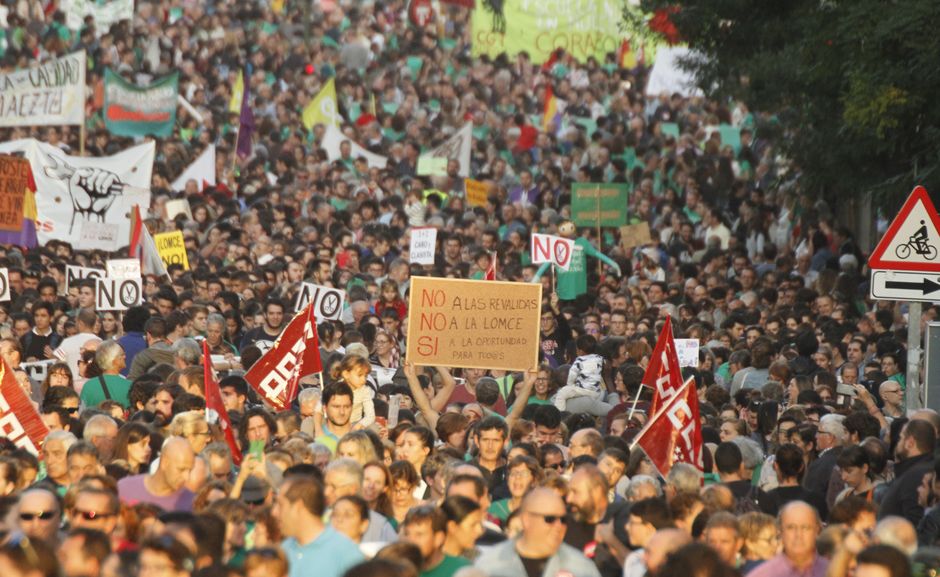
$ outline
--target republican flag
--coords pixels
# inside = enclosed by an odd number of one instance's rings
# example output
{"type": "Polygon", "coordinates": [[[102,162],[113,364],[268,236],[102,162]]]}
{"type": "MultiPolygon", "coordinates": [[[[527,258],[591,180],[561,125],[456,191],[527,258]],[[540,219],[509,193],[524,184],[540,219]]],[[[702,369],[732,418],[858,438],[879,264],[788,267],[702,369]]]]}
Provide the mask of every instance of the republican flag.
{"type": "Polygon", "coordinates": [[[617,53],[617,64],[619,68],[629,70],[636,68],[638,64],[638,57],[636,52],[632,49],[630,41],[627,39],[623,39],[617,53]]]}
{"type": "Polygon", "coordinates": [[[129,257],[139,259],[141,263],[141,273],[160,276],[169,275],[154,241],[142,219],[138,205],[134,205],[131,217],[131,235],[129,245],[129,257]]]}
{"type": "Polygon", "coordinates": [[[219,384],[215,377],[207,342],[204,338],[202,342],[203,350],[203,358],[207,422],[216,423],[221,427],[232,455],[234,464],[239,466],[243,457],[236,440],[229,415],[223,401],[219,384]]]}
{"type": "Polygon", "coordinates": [[[236,143],[236,151],[238,158],[244,160],[252,156],[253,148],[252,144],[253,134],[255,130],[255,122],[252,109],[250,105],[251,101],[250,94],[250,74],[247,72],[242,75],[243,81],[243,93],[240,107],[239,126],[236,143]]]}
{"type": "Polygon", "coordinates": [[[270,349],[245,373],[245,378],[264,401],[278,410],[284,410],[290,407],[299,388],[297,381],[304,376],[322,371],[318,337],[312,311],[313,301],[308,306],[294,316],[270,349]]]}
{"type": "Polygon", "coordinates": [[[176,191],[184,191],[187,183],[192,180],[196,181],[200,192],[210,186],[216,186],[216,149],[214,144],[210,144],[197,158],[194,162],[187,167],[184,171],[171,185],[172,189],[176,191]]]}
{"type": "Polygon", "coordinates": [[[490,257],[490,263],[484,275],[484,280],[496,281],[497,266],[498,256],[497,252],[494,251],[489,253],[490,257]]]}
{"type": "Polygon", "coordinates": [[[26,392],[17,381],[6,361],[0,358],[0,437],[8,439],[17,447],[26,449],[34,455],[38,455],[38,450],[49,431],[26,392]]]}
{"type": "Polygon", "coordinates": [[[38,216],[36,201],[36,193],[37,189],[30,163],[24,159],[18,159],[14,161],[21,166],[23,171],[26,175],[23,199],[23,211],[20,230],[0,230],[0,244],[7,244],[19,246],[25,248],[33,248],[38,246],[36,223],[38,216]]]}
{"type": "MultiPolygon", "coordinates": [[[[661,476],[665,477],[677,461],[692,464],[702,471],[702,439],[698,397],[694,383],[694,378],[690,378],[676,390],[675,394],[666,401],[637,435],[633,444],[643,449],[661,476]]],[[[675,375],[674,384],[679,385],[678,375],[675,375]]]]}
{"type": "Polygon", "coordinates": [[[654,392],[649,414],[655,414],[663,404],[669,401],[677,392],[682,383],[678,357],[671,326],[671,317],[667,316],[664,326],[658,339],[642,381],[643,385],[653,389],[654,392]]]}
{"type": "Polygon", "coordinates": [[[542,126],[543,132],[554,132],[554,128],[556,124],[558,113],[558,104],[557,99],[554,95],[553,90],[550,84],[546,85],[544,104],[542,126]]]}

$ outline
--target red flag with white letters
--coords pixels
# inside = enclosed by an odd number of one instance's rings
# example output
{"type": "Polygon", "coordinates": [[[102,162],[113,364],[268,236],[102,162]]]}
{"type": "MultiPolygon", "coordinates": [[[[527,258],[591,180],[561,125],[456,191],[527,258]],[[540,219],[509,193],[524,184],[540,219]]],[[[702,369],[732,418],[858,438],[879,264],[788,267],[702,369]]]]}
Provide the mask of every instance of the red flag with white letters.
{"type": "Polygon", "coordinates": [[[278,410],[284,410],[290,407],[299,386],[295,382],[302,377],[322,371],[316,325],[311,321],[313,301],[294,316],[269,351],[254,364],[245,374],[245,378],[266,403],[278,410]]]}
{"type": "Polygon", "coordinates": [[[699,470],[703,470],[702,451],[703,447],[698,399],[694,378],[689,378],[662,406],[660,410],[652,416],[648,423],[637,435],[633,445],[642,448],[661,475],[665,478],[675,462],[684,462],[696,466],[699,470]]]}
{"type": "Polygon", "coordinates": [[[0,358],[0,437],[10,439],[18,448],[24,448],[38,456],[38,450],[49,431],[36,408],[32,404],[28,395],[17,381],[6,361],[0,358]]]}
{"type": "Polygon", "coordinates": [[[642,385],[652,388],[654,392],[649,414],[654,415],[670,399],[674,396],[682,385],[682,380],[675,342],[673,336],[671,324],[671,317],[667,316],[663,328],[657,341],[642,381],[642,385]]]}
{"type": "Polygon", "coordinates": [[[230,418],[224,404],[219,384],[215,376],[207,342],[204,338],[202,342],[203,350],[203,357],[205,393],[207,415],[207,419],[210,424],[215,423],[219,424],[224,434],[226,442],[229,447],[235,465],[240,465],[242,458],[242,454],[235,437],[230,418]]]}

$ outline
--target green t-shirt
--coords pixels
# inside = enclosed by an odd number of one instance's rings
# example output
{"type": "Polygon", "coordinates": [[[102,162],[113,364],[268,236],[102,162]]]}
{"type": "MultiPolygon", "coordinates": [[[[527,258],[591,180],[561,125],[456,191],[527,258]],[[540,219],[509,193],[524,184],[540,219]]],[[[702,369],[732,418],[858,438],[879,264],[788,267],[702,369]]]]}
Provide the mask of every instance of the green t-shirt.
{"type": "Polygon", "coordinates": [[[444,560],[432,569],[424,571],[420,574],[420,577],[451,577],[460,569],[471,564],[466,558],[445,555],[444,560]]]}
{"type": "Polygon", "coordinates": [[[108,390],[110,399],[117,402],[126,409],[129,405],[128,393],[132,383],[127,379],[119,375],[103,375],[103,376],[90,379],[83,386],[80,398],[85,407],[96,407],[102,402],[109,398],[105,393],[101,383],[102,377],[108,390]]]}

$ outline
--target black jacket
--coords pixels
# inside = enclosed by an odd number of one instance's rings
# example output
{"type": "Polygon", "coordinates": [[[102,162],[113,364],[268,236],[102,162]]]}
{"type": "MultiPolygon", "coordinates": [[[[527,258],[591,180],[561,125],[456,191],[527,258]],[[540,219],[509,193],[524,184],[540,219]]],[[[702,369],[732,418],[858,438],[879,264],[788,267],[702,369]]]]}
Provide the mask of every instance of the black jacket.
{"type": "Polygon", "coordinates": [[[916,528],[924,515],[924,508],[918,504],[918,488],[926,474],[934,469],[934,458],[932,454],[925,454],[902,461],[895,465],[895,479],[889,485],[885,492],[881,502],[878,514],[879,519],[889,516],[899,516],[907,518],[916,528]]]}

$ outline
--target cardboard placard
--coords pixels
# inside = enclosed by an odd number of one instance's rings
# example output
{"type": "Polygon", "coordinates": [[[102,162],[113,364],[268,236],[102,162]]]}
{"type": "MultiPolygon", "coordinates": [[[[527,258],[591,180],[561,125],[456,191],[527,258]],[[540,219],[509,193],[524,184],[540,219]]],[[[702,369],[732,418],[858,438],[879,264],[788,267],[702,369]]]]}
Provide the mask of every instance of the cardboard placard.
{"type": "Polygon", "coordinates": [[[173,264],[181,264],[184,270],[189,270],[189,263],[183,235],[180,230],[173,231],[154,235],[154,240],[159,254],[166,268],[173,264]]]}
{"type": "Polygon", "coordinates": [[[132,258],[130,259],[111,259],[106,262],[107,277],[119,279],[134,278],[141,278],[141,273],[140,260],[132,258]]]}
{"type": "Polygon", "coordinates": [[[575,247],[574,241],[563,237],[545,234],[533,233],[531,244],[531,259],[533,264],[538,264],[549,262],[554,264],[565,271],[569,270],[575,247]]]}
{"type": "Polygon", "coordinates": [[[120,245],[119,240],[120,228],[118,224],[114,224],[103,222],[83,221],[77,248],[84,250],[101,250],[109,252],[113,252],[117,250],[120,245]]]}
{"type": "Polygon", "coordinates": [[[409,253],[409,262],[424,265],[433,265],[435,260],[435,253],[437,229],[433,227],[417,227],[411,229],[411,235],[409,253]]]}
{"type": "Polygon", "coordinates": [[[8,269],[4,267],[5,268],[0,268],[0,301],[10,301],[10,287],[8,273],[8,269]]]}
{"type": "Polygon", "coordinates": [[[31,170],[29,161],[24,158],[2,155],[0,159],[0,230],[16,232],[21,231],[23,226],[25,193],[29,184],[31,170]]]}
{"type": "Polygon", "coordinates": [[[698,367],[699,361],[699,348],[700,344],[698,339],[675,339],[675,345],[680,367],[698,367]]]}
{"type": "Polygon", "coordinates": [[[488,183],[475,180],[467,178],[469,179],[465,179],[465,190],[467,203],[471,206],[486,206],[490,188],[488,183]]]}
{"type": "Polygon", "coordinates": [[[622,226],[619,229],[621,236],[621,246],[625,251],[635,247],[641,247],[652,242],[649,224],[645,222],[622,226]]]}
{"type": "Polygon", "coordinates": [[[173,221],[176,216],[180,214],[185,214],[189,220],[193,220],[190,204],[187,199],[174,199],[166,202],[165,205],[166,217],[168,221],[173,221]]]}
{"type": "Polygon", "coordinates": [[[417,365],[512,370],[527,370],[537,366],[539,342],[539,325],[542,284],[465,280],[423,277],[412,277],[409,310],[407,359],[417,365]]]}
{"type": "Polygon", "coordinates": [[[143,291],[142,278],[111,278],[107,277],[96,279],[96,309],[100,311],[123,311],[142,303],[143,291]]]}
{"type": "Polygon", "coordinates": [[[627,220],[627,207],[629,199],[629,185],[622,183],[577,183],[572,186],[572,201],[571,206],[572,220],[577,226],[606,227],[616,227],[624,225],[627,220]]]}
{"type": "Polygon", "coordinates": [[[78,281],[88,278],[104,278],[106,275],[105,271],[101,269],[77,266],[73,265],[66,265],[66,282],[65,286],[66,294],[70,289],[70,288],[78,283],[78,281]]]}

